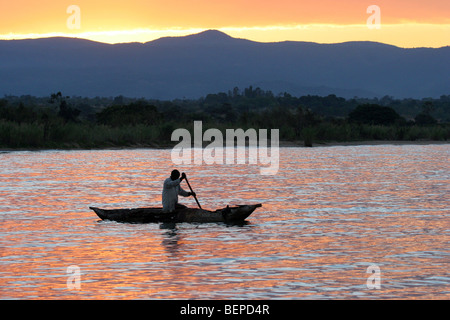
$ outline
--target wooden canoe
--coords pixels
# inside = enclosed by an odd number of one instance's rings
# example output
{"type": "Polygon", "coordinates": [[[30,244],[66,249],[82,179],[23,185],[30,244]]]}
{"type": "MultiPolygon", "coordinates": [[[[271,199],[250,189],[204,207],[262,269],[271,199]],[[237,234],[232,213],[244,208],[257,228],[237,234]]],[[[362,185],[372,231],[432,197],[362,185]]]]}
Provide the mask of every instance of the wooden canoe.
{"type": "Polygon", "coordinates": [[[242,205],[230,207],[228,206],[225,208],[212,211],[196,208],[189,208],[179,209],[171,213],[166,213],[162,212],[162,208],[144,208],[122,209],[102,209],[94,207],[88,207],[92,210],[103,220],[111,220],[120,222],[139,223],[164,222],[242,222],[257,208],[263,206],[260,204],[254,205],[242,205]]]}

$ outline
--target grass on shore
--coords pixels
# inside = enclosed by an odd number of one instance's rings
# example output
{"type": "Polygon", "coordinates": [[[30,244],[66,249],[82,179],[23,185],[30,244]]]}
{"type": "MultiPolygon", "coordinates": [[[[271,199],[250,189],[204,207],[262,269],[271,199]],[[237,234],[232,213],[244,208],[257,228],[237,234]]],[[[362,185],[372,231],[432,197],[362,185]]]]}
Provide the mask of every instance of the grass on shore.
{"type": "MultiPolygon", "coordinates": [[[[184,126],[171,123],[152,125],[146,125],[140,124],[117,127],[88,123],[61,122],[47,126],[42,123],[22,123],[0,120],[0,148],[6,148],[17,149],[21,148],[40,149],[83,149],[117,147],[136,146],[163,147],[172,146],[178,142],[171,142],[171,133],[176,129],[184,126]]],[[[287,141],[304,141],[306,146],[310,146],[314,143],[333,142],[379,141],[418,141],[422,140],[435,141],[447,141],[450,137],[450,125],[419,126],[415,125],[402,126],[360,125],[347,123],[337,124],[323,122],[314,126],[306,127],[300,130],[287,126],[280,128],[280,140],[287,141]]],[[[230,125],[221,125],[216,127],[224,133],[226,128],[234,128],[230,125]]],[[[214,124],[203,125],[203,130],[214,127],[214,124]]],[[[185,127],[192,132],[192,128],[185,127]]]]}

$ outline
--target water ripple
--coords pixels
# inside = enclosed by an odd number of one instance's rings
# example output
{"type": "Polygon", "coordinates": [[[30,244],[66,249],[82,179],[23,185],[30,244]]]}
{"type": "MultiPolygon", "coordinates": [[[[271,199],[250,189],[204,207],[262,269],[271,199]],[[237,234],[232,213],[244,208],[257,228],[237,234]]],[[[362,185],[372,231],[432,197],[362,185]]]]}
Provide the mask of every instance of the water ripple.
{"type": "MultiPolygon", "coordinates": [[[[369,146],[307,148],[281,148],[280,172],[274,176],[259,176],[259,168],[248,165],[195,165],[178,169],[187,172],[203,207],[214,209],[230,204],[264,203],[244,224],[236,226],[217,223],[199,224],[127,224],[99,220],[87,206],[127,207],[159,206],[161,201],[161,184],[172,168],[169,150],[50,151],[1,153],[0,218],[2,225],[0,232],[0,297],[6,299],[229,299],[394,299],[421,298],[448,299],[450,279],[448,275],[450,228],[448,216],[450,186],[449,145],[369,146]],[[67,267],[77,265],[81,272],[81,290],[68,290],[67,267]],[[381,290],[369,289],[367,268],[373,265],[380,267],[381,290]]],[[[190,197],[181,201],[191,206],[197,206],[190,197]]]]}

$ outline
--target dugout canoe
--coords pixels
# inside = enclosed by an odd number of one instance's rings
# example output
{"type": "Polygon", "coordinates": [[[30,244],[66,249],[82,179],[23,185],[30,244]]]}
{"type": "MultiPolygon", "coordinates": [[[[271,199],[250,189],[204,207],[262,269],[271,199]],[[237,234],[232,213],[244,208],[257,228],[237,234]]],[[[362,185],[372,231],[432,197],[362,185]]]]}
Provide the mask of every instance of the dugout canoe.
{"type": "Polygon", "coordinates": [[[166,213],[162,212],[162,208],[143,208],[121,209],[104,209],[93,207],[88,207],[92,210],[103,220],[111,220],[120,222],[139,223],[166,222],[229,222],[233,223],[238,222],[243,222],[246,218],[252,214],[255,209],[262,206],[261,204],[256,204],[254,205],[241,205],[229,207],[212,211],[196,208],[189,208],[179,209],[171,213],[166,213]]]}

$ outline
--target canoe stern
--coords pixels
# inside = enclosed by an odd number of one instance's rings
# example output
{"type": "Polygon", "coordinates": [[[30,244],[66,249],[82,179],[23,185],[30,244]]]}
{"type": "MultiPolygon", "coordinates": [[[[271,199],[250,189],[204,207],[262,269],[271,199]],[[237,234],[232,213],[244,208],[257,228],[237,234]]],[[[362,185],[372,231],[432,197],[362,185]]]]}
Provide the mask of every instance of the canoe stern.
{"type": "Polygon", "coordinates": [[[253,205],[241,205],[234,207],[228,207],[224,209],[222,209],[224,218],[224,221],[229,222],[243,221],[254,212],[257,208],[262,206],[262,204],[257,204],[253,205]]]}

